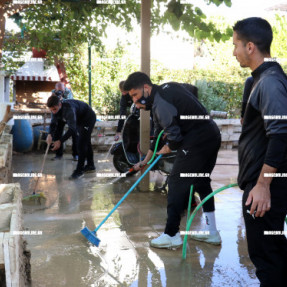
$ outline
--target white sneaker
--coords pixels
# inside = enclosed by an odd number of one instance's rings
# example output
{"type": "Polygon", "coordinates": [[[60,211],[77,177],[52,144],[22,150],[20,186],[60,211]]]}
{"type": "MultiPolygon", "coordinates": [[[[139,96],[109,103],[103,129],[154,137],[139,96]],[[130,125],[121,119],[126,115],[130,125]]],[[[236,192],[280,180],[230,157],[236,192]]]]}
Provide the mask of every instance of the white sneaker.
{"type": "Polygon", "coordinates": [[[190,235],[190,238],[194,240],[200,241],[208,243],[215,245],[220,245],[222,242],[221,237],[218,231],[214,231],[216,232],[212,232],[209,234],[204,234],[190,235]]]}
{"type": "Polygon", "coordinates": [[[172,237],[167,234],[163,233],[159,236],[160,237],[151,240],[150,243],[151,246],[157,248],[174,248],[178,247],[182,245],[182,240],[180,234],[181,233],[176,233],[176,235],[172,237]]]}

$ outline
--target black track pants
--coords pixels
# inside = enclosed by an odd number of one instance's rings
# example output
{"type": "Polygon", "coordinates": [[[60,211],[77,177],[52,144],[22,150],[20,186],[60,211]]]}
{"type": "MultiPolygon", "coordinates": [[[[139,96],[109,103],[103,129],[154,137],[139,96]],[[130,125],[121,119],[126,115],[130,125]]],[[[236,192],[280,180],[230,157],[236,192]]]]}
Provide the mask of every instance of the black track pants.
{"type": "Polygon", "coordinates": [[[260,287],[283,287],[287,286],[287,238],[283,235],[267,235],[266,232],[272,232],[274,233],[284,231],[284,220],[286,216],[287,208],[287,190],[286,186],[271,185],[270,191],[271,193],[271,209],[262,217],[256,217],[255,219],[246,211],[250,210],[250,206],[245,206],[245,203],[251,190],[254,185],[250,184],[245,187],[242,204],[243,208],[243,212],[246,228],[246,232],[249,256],[256,268],[256,274],[261,283],[260,287]],[[282,194],[282,190],[285,190],[285,196],[280,196],[280,201],[277,195],[282,194]]]}
{"type": "MultiPolygon", "coordinates": [[[[78,135],[73,134],[75,135],[72,136],[72,155],[74,156],[78,155],[78,135]]],[[[63,156],[63,144],[61,144],[60,148],[56,151],[56,155],[59,156],[63,156]]]]}
{"type": "MultiPolygon", "coordinates": [[[[179,231],[181,217],[188,204],[191,184],[195,185],[193,190],[199,193],[201,200],[211,193],[212,191],[210,183],[211,181],[210,176],[206,177],[181,177],[180,174],[199,174],[201,173],[210,175],[215,165],[219,148],[220,148],[221,140],[220,136],[218,136],[209,141],[207,141],[203,144],[186,149],[186,148],[178,150],[172,171],[168,181],[168,185],[169,191],[168,190],[167,221],[165,231],[166,234],[173,236],[179,231]]],[[[203,210],[207,212],[215,211],[214,200],[212,196],[203,206],[203,210]]]]}
{"type": "Polygon", "coordinates": [[[96,116],[90,120],[89,125],[82,126],[78,126],[78,131],[79,135],[78,142],[78,153],[79,157],[77,166],[77,170],[79,171],[83,171],[85,163],[85,160],[87,160],[87,165],[89,165],[94,166],[93,151],[91,143],[91,136],[96,120],[96,116]]]}

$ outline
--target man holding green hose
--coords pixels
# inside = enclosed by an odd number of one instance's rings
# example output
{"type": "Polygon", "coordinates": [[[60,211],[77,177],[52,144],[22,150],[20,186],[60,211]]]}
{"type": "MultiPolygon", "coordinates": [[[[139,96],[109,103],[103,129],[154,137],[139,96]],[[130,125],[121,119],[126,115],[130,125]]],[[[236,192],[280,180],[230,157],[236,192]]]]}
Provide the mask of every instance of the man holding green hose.
{"type": "MultiPolygon", "coordinates": [[[[210,175],[215,165],[217,155],[221,142],[221,138],[219,130],[213,120],[209,118],[207,111],[197,99],[193,93],[178,83],[169,83],[158,86],[153,84],[148,76],[141,72],[135,72],[129,76],[125,83],[124,88],[130,95],[135,103],[145,98],[146,102],[146,109],[152,109],[155,128],[155,139],[159,135],[160,131],[164,129],[167,141],[158,153],[163,154],[169,153],[173,150],[177,150],[177,153],[173,168],[168,181],[169,192],[168,193],[167,220],[165,231],[158,238],[151,240],[151,246],[158,248],[170,248],[182,246],[182,240],[179,231],[181,217],[188,204],[190,188],[192,183],[202,199],[203,199],[212,192],[210,181],[210,175]]],[[[221,243],[220,235],[216,228],[214,199],[213,197],[203,205],[204,215],[206,223],[205,230],[207,234],[199,235],[191,235],[193,239],[217,245],[221,243]]],[[[144,160],[136,165],[134,169],[138,169],[149,161],[152,156],[156,141],[154,141],[151,146],[144,160]]]]}

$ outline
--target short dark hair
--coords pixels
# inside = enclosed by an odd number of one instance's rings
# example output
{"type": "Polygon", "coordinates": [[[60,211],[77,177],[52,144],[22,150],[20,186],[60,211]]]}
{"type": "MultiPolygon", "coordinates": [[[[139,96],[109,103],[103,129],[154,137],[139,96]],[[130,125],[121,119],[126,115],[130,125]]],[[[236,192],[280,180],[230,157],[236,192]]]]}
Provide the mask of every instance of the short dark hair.
{"type": "Polygon", "coordinates": [[[136,89],[140,88],[145,84],[152,86],[152,83],[149,77],[149,76],[142,72],[135,72],[131,74],[130,74],[125,82],[124,86],[124,90],[126,91],[130,91],[132,89],[136,89]]]}
{"type": "Polygon", "coordinates": [[[233,31],[237,33],[238,39],[242,41],[246,44],[246,43],[251,42],[255,44],[261,53],[266,53],[270,54],[270,47],[273,39],[273,35],[271,26],[267,20],[257,17],[251,17],[238,21],[233,27],[233,31]]]}
{"type": "Polygon", "coordinates": [[[54,93],[48,98],[47,103],[47,107],[51,108],[50,107],[58,106],[60,102],[60,100],[58,96],[54,93]]]}
{"type": "Polygon", "coordinates": [[[124,87],[125,81],[120,81],[119,85],[119,89],[124,90],[124,87]]]}

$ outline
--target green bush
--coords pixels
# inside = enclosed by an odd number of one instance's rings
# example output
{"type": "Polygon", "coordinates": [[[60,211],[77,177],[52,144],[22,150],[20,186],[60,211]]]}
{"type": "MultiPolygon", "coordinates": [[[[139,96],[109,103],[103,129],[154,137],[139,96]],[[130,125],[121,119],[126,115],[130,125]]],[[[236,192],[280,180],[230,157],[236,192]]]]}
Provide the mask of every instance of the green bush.
{"type": "Polygon", "coordinates": [[[213,87],[210,85],[204,80],[195,80],[195,85],[198,89],[198,97],[199,101],[203,104],[208,111],[209,112],[212,110],[220,110],[225,111],[226,107],[226,103],[223,99],[223,98],[215,94],[213,87]]]}
{"type": "Polygon", "coordinates": [[[160,66],[157,62],[155,66],[152,65],[152,73],[151,77],[154,83],[160,84],[168,81],[172,81],[190,83],[196,86],[202,81],[206,83],[212,96],[212,106],[207,97],[200,99],[207,108],[209,110],[216,109],[227,111],[230,118],[239,117],[240,113],[244,83],[247,77],[250,76],[250,72],[246,69],[242,69],[239,67],[232,67],[228,69],[225,66],[221,69],[212,68],[208,69],[202,69],[196,68],[192,70],[169,70],[160,66]]]}
{"type": "MultiPolygon", "coordinates": [[[[119,44],[114,51],[105,51],[101,53],[97,52],[92,47],[92,106],[95,110],[97,114],[106,115],[119,115],[119,104],[121,95],[118,86],[119,82],[126,79],[130,73],[136,70],[136,66],[131,59],[128,58],[123,48],[119,44]]],[[[78,53],[72,54],[70,56],[69,61],[66,61],[66,69],[75,97],[80,100],[84,101],[88,103],[89,90],[88,73],[88,49],[86,44],[78,48],[78,53]]]]}
{"type": "MultiPolygon", "coordinates": [[[[222,110],[228,112],[229,118],[238,118],[240,113],[243,89],[246,78],[250,76],[250,69],[242,69],[232,55],[232,43],[210,43],[206,42],[213,54],[208,67],[201,68],[196,66],[191,70],[184,69],[180,70],[174,70],[168,69],[160,63],[156,61],[151,61],[151,79],[153,83],[160,84],[171,81],[200,85],[199,89],[203,90],[200,99],[208,110],[222,110]]],[[[123,45],[119,43],[114,51],[103,51],[100,53],[92,49],[92,105],[98,114],[104,114],[115,115],[119,114],[120,91],[117,86],[119,82],[126,79],[129,74],[139,70],[139,65],[132,60],[125,50],[123,45]]],[[[83,46],[79,48],[79,52],[70,56],[69,60],[65,61],[68,75],[76,98],[88,102],[88,68],[87,47],[83,46]]],[[[287,71],[287,66],[283,66],[283,70],[287,71]]]]}
{"type": "MultiPolygon", "coordinates": [[[[152,60],[151,67],[151,78],[153,83],[160,84],[170,81],[195,84],[196,86],[200,85],[199,89],[206,89],[199,98],[208,110],[222,110],[227,111],[230,117],[239,117],[244,83],[246,78],[249,76],[247,69],[234,68],[228,69],[202,69],[196,68],[192,70],[171,70],[166,68],[160,63],[152,60]]],[[[123,51],[115,51],[111,51],[102,58],[93,50],[92,57],[92,105],[98,114],[104,114],[115,115],[119,114],[120,92],[118,88],[118,84],[121,80],[125,80],[130,73],[138,70],[137,66],[132,60],[128,59],[123,51]]],[[[86,46],[76,55],[72,55],[66,66],[67,72],[76,98],[88,102],[88,63],[86,46]]]]}

